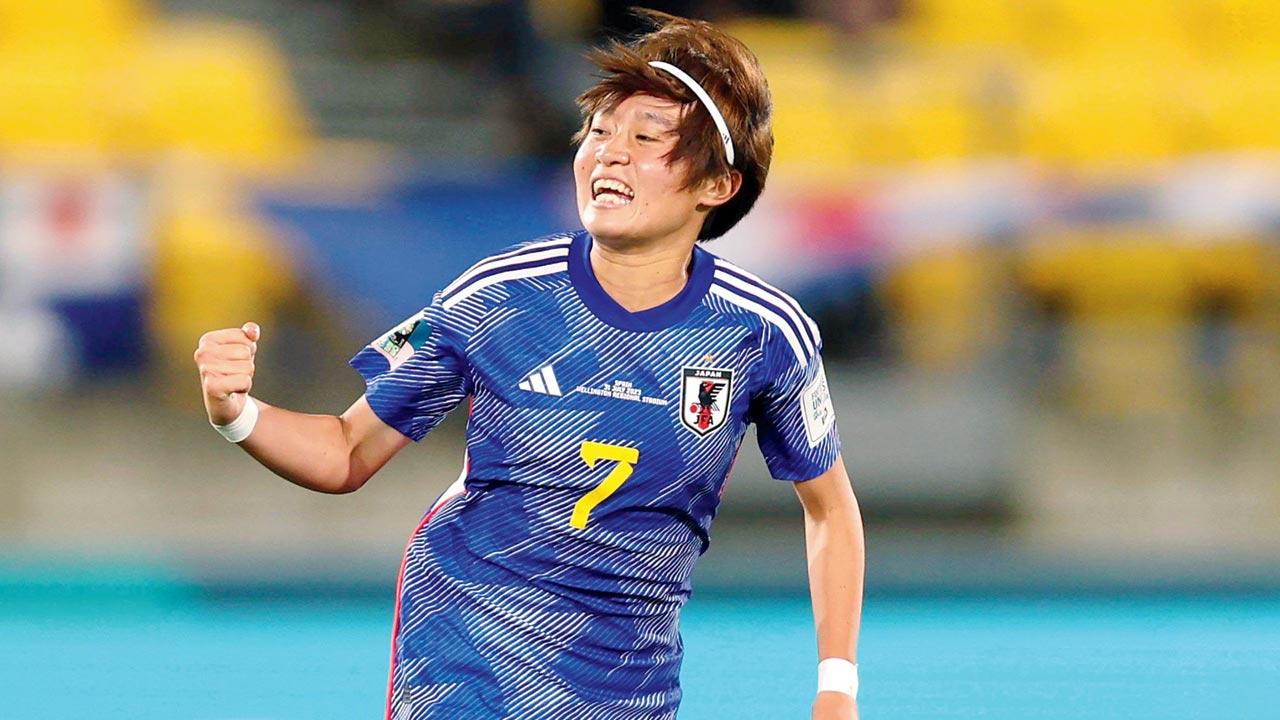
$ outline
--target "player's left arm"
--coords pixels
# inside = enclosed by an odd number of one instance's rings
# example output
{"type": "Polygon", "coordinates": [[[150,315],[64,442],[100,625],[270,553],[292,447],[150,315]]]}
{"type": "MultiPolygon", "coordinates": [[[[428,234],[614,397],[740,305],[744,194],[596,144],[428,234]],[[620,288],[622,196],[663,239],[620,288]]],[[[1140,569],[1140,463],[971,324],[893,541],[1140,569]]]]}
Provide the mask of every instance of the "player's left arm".
{"type": "MultiPolygon", "coordinates": [[[[855,663],[862,605],[865,559],[864,535],[860,510],[841,456],[837,455],[835,462],[827,471],[809,480],[795,483],[794,487],[804,509],[808,574],[820,659],[843,658],[855,663]]],[[[849,720],[857,717],[856,701],[846,693],[819,692],[813,707],[813,720],[849,720]]]]}

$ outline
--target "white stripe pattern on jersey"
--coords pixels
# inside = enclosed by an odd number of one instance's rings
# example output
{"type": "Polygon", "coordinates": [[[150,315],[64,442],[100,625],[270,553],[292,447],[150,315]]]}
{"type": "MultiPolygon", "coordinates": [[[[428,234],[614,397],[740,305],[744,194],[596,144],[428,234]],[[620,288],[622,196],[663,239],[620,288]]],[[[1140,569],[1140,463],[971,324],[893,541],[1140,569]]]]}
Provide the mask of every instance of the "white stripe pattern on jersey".
{"type": "Polygon", "coordinates": [[[490,270],[549,257],[566,256],[572,238],[566,234],[543,241],[533,242],[513,250],[488,257],[476,263],[441,291],[441,296],[446,297],[467,284],[476,276],[490,270]]]}
{"type": "MultiPolygon", "coordinates": [[[[535,277],[568,271],[568,262],[562,260],[541,265],[498,273],[476,281],[462,289],[454,295],[443,301],[442,306],[446,309],[450,309],[467,298],[486,287],[511,280],[535,277]]],[[[560,253],[560,257],[567,257],[567,248],[560,253]]]]}
{"type": "Polygon", "coordinates": [[[717,270],[715,274],[715,280],[727,284],[762,303],[767,303],[774,309],[781,311],[791,320],[790,324],[803,344],[807,355],[811,357],[816,355],[816,349],[803,321],[796,317],[795,313],[784,303],[764,292],[758,287],[731,274],[717,270]]]}
{"type": "MultiPolygon", "coordinates": [[[[804,348],[793,330],[792,325],[772,309],[760,303],[741,295],[732,288],[714,282],[709,290],[710,293],[730,303],[755,313],[776,327],[784,336],[794,353],[801,367],[807,367],[809,360],[804,348]]],[[[715,278],[719,282],[719,273],[715,278]]]]}
{"type": "Polygon", "coordinates": [[[797,301],[788,294],[771,284],[765,281],[757,275],[721,258],[716,258],[717,268],[747,279],[759,289],[772,296],[784,304],[784,309],[789,309],[789,313],[809,333],[813,346],[820,346],[821,338],[818,326],[802,309],[797,301]]]}

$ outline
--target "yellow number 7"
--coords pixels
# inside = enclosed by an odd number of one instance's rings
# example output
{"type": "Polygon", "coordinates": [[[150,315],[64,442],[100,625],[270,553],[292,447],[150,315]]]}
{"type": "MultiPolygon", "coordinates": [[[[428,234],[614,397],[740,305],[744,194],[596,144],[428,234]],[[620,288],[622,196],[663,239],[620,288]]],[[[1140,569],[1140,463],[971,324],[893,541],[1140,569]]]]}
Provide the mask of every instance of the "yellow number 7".
{"type": "Polygon", "coordinates": [[[623,482],[633,474],[633,465],[639,460],[639,449],[584,440],[580,449],[580,457],[590,468],[594,468],[599,460],[610,460],[618,463],[609,473],[601,483],[578,500],[574,507],[570,522],[571,526],[578,529],[585,529],[590,512],[598,505],[619,489],[623,482]]]}

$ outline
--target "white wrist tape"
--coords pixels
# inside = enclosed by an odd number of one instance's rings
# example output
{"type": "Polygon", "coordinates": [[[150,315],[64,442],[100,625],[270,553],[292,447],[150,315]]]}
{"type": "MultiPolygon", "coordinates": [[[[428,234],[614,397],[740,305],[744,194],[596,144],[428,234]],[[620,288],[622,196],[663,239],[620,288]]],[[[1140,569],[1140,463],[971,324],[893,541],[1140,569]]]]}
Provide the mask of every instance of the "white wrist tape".
{"type": "Polygon", "coordinates": [[[831,691],[844,693],[856,699],[859,685],[856,664],[841,658],[829,658],[821,661],[818,666],[818,692],[831,691]]]}
{"type": "Polygon", "coordinates": [[[233,443],[239,443],[248,437],[253,430],[259,418],[259,409],[252,397],[246,396],[245,404],[239,416],[231,422],[224,425],[211,424],[216,431],[229,441],[233,443]]]}

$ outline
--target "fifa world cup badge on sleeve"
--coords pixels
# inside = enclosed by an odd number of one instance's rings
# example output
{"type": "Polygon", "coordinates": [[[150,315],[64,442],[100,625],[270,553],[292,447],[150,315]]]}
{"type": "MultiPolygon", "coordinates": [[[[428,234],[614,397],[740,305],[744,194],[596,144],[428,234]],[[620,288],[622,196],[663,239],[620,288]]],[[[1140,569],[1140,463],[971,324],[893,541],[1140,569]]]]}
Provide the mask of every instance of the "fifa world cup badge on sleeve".
{"type": "Polygon", "coordinates": [[[733,371],[729,369],[690,367],[683,367],[682,372],[681,397],[681,419],[684,426],[699,436],[704,436],[720,428],[727,418],[733,390],[733,371]]]}
{"type": "Polygon", "coordinates": [[[422,347],[430,336],[432,329],[429,323],[419,314],[409,319],[372,343],[371,347],[387,358],[391,369],[397,368],[412,356],[414,352],[422,347]]]}
{"type": "Polygon", "coordinates": [[[825,375],[825,368],[819,365],[813,379],[802,391],[800,400],[803,419],[809,446],[813,447],[822,441],[834,423],[834,410],[827,381],[825,375]]]}

